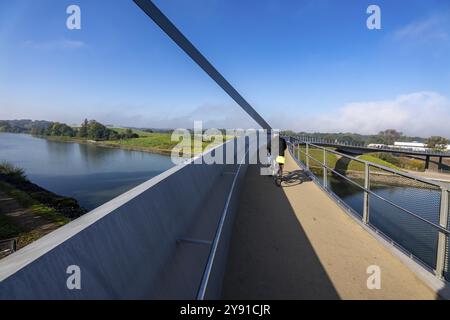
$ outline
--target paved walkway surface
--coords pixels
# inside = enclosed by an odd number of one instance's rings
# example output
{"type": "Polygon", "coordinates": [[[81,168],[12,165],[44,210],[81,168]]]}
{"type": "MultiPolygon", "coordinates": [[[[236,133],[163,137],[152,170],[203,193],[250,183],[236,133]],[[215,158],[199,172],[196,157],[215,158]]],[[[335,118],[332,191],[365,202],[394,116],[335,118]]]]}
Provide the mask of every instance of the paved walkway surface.
{"type": "MultiPolygon", "coordinates": [[[[395,256],[342,210],[312,182],[296,183],[292,181],[289,186],[278,189],[271,178],[259,175],[259,167],[253,166],[249,168],[243,189],[230,248],[230,255],[224,282],[223,295],[224,299],[437,299],[436,294],[428,287],[395,256]],[[381,267],[381,290],[371,290],[367,289],[367,268],[372,265],[381,267]]],[[[287,158],[286,171],[295,172],[300,169],[289,155],[287,158]]]]}

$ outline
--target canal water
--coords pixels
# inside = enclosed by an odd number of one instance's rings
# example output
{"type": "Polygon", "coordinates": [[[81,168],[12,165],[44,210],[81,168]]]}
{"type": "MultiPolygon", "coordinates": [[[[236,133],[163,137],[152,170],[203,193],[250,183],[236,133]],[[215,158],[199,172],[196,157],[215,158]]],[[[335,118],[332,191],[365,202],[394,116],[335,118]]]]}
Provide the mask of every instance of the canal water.
{"type": "Polygon", "coordinates": [[[78,200],[79,204],[87,210],[91,210],[174,166],[169,156],[133,151],[100,147],[90,144],[83,144],[52,141],[23,134],[0,133],[0,162],[7,161],[25,170],[28,177],[31,181],[48,190],[60,195],[72,197],[78,200]]]}

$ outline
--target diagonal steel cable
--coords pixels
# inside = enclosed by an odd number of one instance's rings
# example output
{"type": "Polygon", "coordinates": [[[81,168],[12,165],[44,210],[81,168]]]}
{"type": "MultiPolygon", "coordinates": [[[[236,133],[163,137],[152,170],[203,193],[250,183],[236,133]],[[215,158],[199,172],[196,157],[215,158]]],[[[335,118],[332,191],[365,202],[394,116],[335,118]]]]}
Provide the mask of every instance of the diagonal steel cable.
{"type": "Polygon", "coordinates": [[[264,129],[271,130],[270,126],[258,113],[239,93],[218,71],[200,52],[178,29],[161,11],[151,0],[132,0],[172,39],[185,53],[186,53],[235,101],[253,119],[264,129]]]}

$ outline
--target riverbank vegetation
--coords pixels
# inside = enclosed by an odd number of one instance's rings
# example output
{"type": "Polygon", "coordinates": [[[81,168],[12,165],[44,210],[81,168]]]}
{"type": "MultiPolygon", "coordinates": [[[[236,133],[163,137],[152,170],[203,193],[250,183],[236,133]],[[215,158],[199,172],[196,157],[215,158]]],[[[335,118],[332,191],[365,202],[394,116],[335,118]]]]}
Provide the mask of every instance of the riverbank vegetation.
{"type": "Polygon", "coordinates": [[[24,246],[80,216],[86,213],[86,210],[80,207],[75,199],[59,196],[32,183],[28,180],[23,169],[16,167],[9,163],[0,163],[0,196],[2,200],[0,203],[0,240],[12,238],[17,238],[19,248],[24,246]]]}
{"type": "Polygon", "coordinates": [[[102,141],[127,139],[138,138],[139,136],[130,129],[126,129],[119,133],[118,131],[109,128],[95,120],[87,120],[86,118],[79,128],[75,127],[72,127],[62,123],[52,123],[48,126],[44,128],[42,127],[33,127],[30,132],[32,135],[43,136],[77,138],[85,140],[102,141]]]}
{"type": "Polygon", "coordinates": [[[105,141],[110,140],[116,140],[138,138],[139,136],[130,129],[115,130],[106,126],[95,120],[88,120],[86,118],[80,126],[70,126],[64,123],[45,121],[19,120],[0,120],[0,132],[21,133],[26,133],[38,136],[51,137],[58,137],[77,138],[85,140],[105,141]]]}
{"type": "MultiPolygon", "coordinates": [[[[364,163],[356,160],[352,160],[346,157],[342,157],[342,156],[329,152],[327,154],[327,163],[328,167],[332,168],[338,171],[364,171],[365,166],[364,163]]],[[[402,171],[402,169],[394,164],[384,160],[379,157],[375,154],[365,154],[354,158],[361,160],[377,164],[391,169],[396,170],[402,171]]],[[[324,155],[323,150],[318,148],[309,148],[309,152],[310,156],[317,160],[310,159],[310,167],[321,167],[319,163],[323,163],[324,155]]],[[[306,148],[301,146],[301,155],[300,159],[304,164],[306,160],[305,152],[306,148]]],[[[334,150],[331,147],[330,150],[334,150]]]]}
{"type": "Polygon", "coordinates": [[[385,153],[379,152],[381,153],[369,153],[368,155],[373,156],[371,157],[377,158],[394,165],[399,168],[411,171],[424,172],[425,170],[425,160],[414,159],[403,156],[395,156],[389,153],[385,153]]]}
{"type": "MultiPolygon", "coordinates": [[[[92,143],[99,146],[165,154],[170,155],[172,151],[181,141],[172,141],[172,130],[167,130],[155,132],[157,130],[147,129],[142,130],[127,128],[117,128],[110,126],[106,126],[95,120],[87,120],[86,118],[80,126],[70,126],[63,123],[43,121],[20,120],[6,121],[0,121],[0,132],[21,133],[25,133],[48,139],[67,142],[88,143],[92,143]]],[[[199,154],[208,148],[216,146],[220,143],[220,138],[216,143],[215,139],[207,139],[201,135],[195,135],[191,132],[191,155],[199,154]]],[[[226,136],[225,140],[232,138],[226,136]]]]}

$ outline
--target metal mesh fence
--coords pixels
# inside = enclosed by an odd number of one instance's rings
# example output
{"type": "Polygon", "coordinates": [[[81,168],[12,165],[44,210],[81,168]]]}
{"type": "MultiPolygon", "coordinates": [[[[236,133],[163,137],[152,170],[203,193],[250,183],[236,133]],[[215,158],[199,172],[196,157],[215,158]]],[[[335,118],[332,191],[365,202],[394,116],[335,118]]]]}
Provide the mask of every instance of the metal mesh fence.
{"type": "Polygon", "coordinates": [[[441,190],[438,186],[430,184],[377,167],[370,165],[370,190],[376,195],[370,195],[369,200],[369,224],[373,226],[430,267],[435,268],[436,264],[437,243],[438,239],[439,231],[428,223],[420,219],[421,218],[437,225],[439,224],[439,220],[441,199],[441,190]],[[408,211],[416,215],[411,215],[408,211]]]}
{"type": "MultiPolygon", "coordinates": [[[[299,157],[295,154],[302,163],[306,164],[306,150],[309,152],[309,167],[311,171],[322,185],[355,213],[363,219],[365,206],[364,195],[367,191],[369,201],[367,206],[368,218],[367,223],[411,255],[415,257],[431,268],[438,269],[437,263],[439,231],[438,227],[440,218],[442,191],[441,186],[436,183],[425,181],[419,178],[414,178],[392,168],[386,168],[337,152],[332,149],[327,149],[317,146],[301,145],[299,157]],[[327,175],[323,175],[323,167],[324,159],[326,159],[327,175]],[[370,187],[365,191],[366,183],[370,187]],[[324,150],[326,150],[326,157],[324,157],[324,150]],[[366,164],[368,167],[366,176],[366,164]]],[[[444,276],[450,280],[450,266],[449,241],[447,238],[444,276]]],[[[450,224],[450,211],[449,213],[449,226],[450,224]]]]}
{"type": "Polygon", "coordinates": [[[363,214],[364,194],[358,186],[351,182],[347,180],[343,177],[335,173],[331,173],[327,179],[327,189],[331,192],[335,194],[344,203],[355,213],[362,218],[363,214]]]}
{"type": "Polygon", "coordinates": [[[310,169],[314,174],[319,175],[323,175],[323,167],[324,159],[323,150],[320,148],[312,146],[309,146],[309,160],[310,158],[309,165],[310,169]]]}
{"type": "Polygon", "coordinates": [[[406,213],[402,210],[375,196],[369,195],[369,224],[374,227],[389,238],[433,269],[436,268],[437,240],[439,232],[431,225],[417,218],[406,213]]]}
{"type": "Polygon", "coordinates": [[[441,199],[441,190],[438,186],[414,179],[370,164],[369,171],[370,190],[374,193],[369,196],[369,224],[374,227],[401,247],[431,268],[436,268],[436,261],[439,230],[425,221],[439,225],[439,219],[441,199]]]}
{"type": "MultiPolygon", "coordinates": [[[[446,238],[446,251],[445,249],[446,254],[444,272],[444,276],[447,281],[450,281],[450,249],[449,251],[450,243],[449,245],[450,240],[448,236],[446,238]]],[[[448,212],[448,218],[447,225],[449,230],[450,228],[450,191],[447,191],[447,195],[448,201],[447,200],[448,212]]]]}
{"type": "Polygon", "coordinates": [[[435,224],[439,224],[439,219],[441,200],[441,187],[421,181],[389,171],[370,166],[370,191],[395,204],[418,215],[423,218],[435,224]]]}
{"type": "Polygon", "coordinates": [[[328,157],[330,161],[328,161],[332,168],[336,171],[335,175],[339,174],[344,176],[358,185],[363,188],[364,186],[364,179],[365,163],[353,157],[348,156],[334,153],[329,153],[328,157]]]}
{"type": "Polygon", "coordinates": [[[306,163],[306,146],[305,144],[301,144],[297,146],[296,149],[295,155],[296,155],[298,160],[304,164],[306,163]]]}

